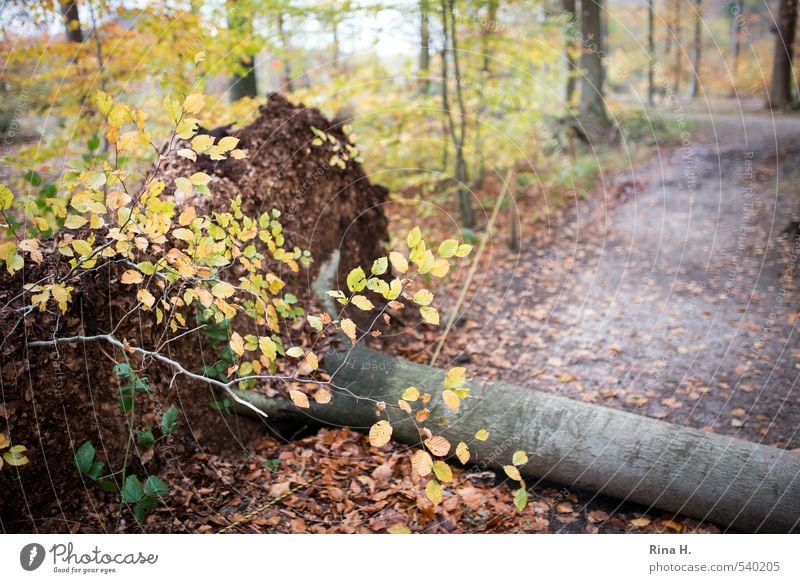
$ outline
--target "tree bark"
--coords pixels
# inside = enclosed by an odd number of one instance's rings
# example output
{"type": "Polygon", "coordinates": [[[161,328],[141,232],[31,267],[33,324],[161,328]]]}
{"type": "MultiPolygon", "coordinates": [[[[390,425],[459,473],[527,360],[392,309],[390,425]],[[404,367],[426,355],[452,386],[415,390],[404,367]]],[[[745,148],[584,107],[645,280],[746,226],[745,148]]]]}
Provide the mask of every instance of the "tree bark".
{"type": "MultiPolygon", "coordinates": [[[[528,483],[543,479],[723,525],[739,531],[787,533],[797,531],[800,517],[800,454],[701,431],[500,382],[484,382],[470,378],[471,397],[463,401],[460,413],[453,413],[436,398],[427,405],[431,410],[429,430],[446,438],[453,447],[461,440],[469,445],[473,465],[496,470],[509,463],[514,451],[525,450],[531,460],[519,470],[528,483]],[[474,433],[483,427],[491,433],[488,441],[475,441],[474,433]]],[[[420,444],[420,434],[409,416],[395,406],[403,390],[412,385],[437,393],[446,371],[390,357],[359,345],[350,351],[331,351],[325,355],[324,365],[337,385],[347,387],[346,392],[336,392],[331,403],[299,410],[289,401],[275,400],[245,391],[242,395],[273,418],[292,417],[367,431],[377,420],[374,399],[388,404],[381,418],[391,421],[394,440],[409,444],[420,444]]]]}
{"type": "Polygon", "coordinates": [[[674,24],[675,46],[674,79],[674,85],[673,90],[676,97],[680,91],[682,68],[682,51],[683,53],[682,41],[681,8],[682,0],[675,0],[675,20],[674,24]]]}
{"type": "Polygon", "coordinates": [[[604,60],[605,56],[602,45],[601,25],[603,0],[581,0],[581,27],[583,39],[583,47],[581,59],[581,68],[583,72],[580,105],[581,116],[585,118],[587,127],[590,133],[596,128],[605,132],[610,125],[606,110],[604,99],[604,60]]]}
{"type": "Polygon", "coordinates": [[[84,39],[80,21],[77,0],[59,0],[59,6],[62,17],[64,21],[66,40],[69,42],[82,43],[84,39]]]}
{"type": "Polygon", "coordinates": [[[730,67],[732,84],[731,93],[732,97],[736,95],[736,79],[738,68],[738,64],[740,52],[740,33],[743,5],[743,0],[734,0],[730,7],[732,19],[731,23],[730,40],[730,48],[729,48],[731,63],[730,67]]]}
{"type": "Polygon", "coordinates": [[[418,75],[420,79],[420,86],[423,93],[427,93],[430,86],[429,72],[430,74],[430,5],[429,0],[419,0],[420,22],[420,49],[418,67],[419,70],[418,75]]]}
{"type": "MultiPolygon", "coordinates": [[[[257,83],[255,67],[255,55],[244,55],[239,58],[239,66],[243,69],[243,73],[234,73],[230,81],[229,96],[232,102],[247,97],[253,98],[257,97],[257,83]]],[[[248,38],[253,35],[252,22],[247,15],[240,13],[240,9],[235,0],[231,0],[228,4],[227,9],[228,25],[231,30],[248,38]]]]}
{"type": "Polygon", "coordinates": [[[575,56],[576,46],[576,0],[563,0],[562,6],[569,20],[566,32],[567,37],[565,45],[565,58],[567,65],[567,76],[565,92],[565,100],[568,105],[572,103],[577,87],[578,70],[577,63],[575,56]]]}
{"type": "Polygon", "coordinates": [[[654,76],[655,54],[655,31],[654,4],[655,0],[648,0],[648,87],[648,105],[653,106],[655,101],[655,81],[654,76]]]}
{"type": "Polygon", "coordinates": [[[285,30],[283,13],[278,15],[277,25],[279,37],[283,53],[283,66],[282,83],[283,87],[286,92],[293,92],[293,87],[291,64],[288,54],[289,52],[289,46],[288,37],[285,30]]]}
{"type": "Polygon", "coordinates": [[[768,106],[774,109],[785,109],[790,107],[792,103],[792,90],[794,83],[794,78],[792,66],[796,23],[797,19],[797,0],[780,0],[779,11],[779,17],[774,56],[772,80],[770,89],[768,93],[768,106]]]}
{"type": "Polygon", "coordinates": [[[692,75],[689,88],[689,95],[692,99],[698,96],[700,85],[700,70],[702,50],[702,0],[695,0],[694,4],[695,9],[694,33],[692,63],[692,75]]]}

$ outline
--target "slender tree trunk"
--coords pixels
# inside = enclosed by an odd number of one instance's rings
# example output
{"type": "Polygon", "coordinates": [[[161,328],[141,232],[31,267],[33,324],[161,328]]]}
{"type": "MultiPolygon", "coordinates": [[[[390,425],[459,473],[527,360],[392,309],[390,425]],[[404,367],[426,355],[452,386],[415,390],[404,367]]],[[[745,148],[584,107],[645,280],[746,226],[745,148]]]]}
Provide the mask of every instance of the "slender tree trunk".
{"type": "Polygon", "coordinates": [[[582,117],[587,117],[592,126],[596,126],[602,130],[607,129],[610,124],[607,114],[604,99],[604,66],[603,62],[605,55],[602,51],[601,28],[602,8],[603,0],[581,0],[581,27],[584,44],[581,59],[581,68],[583,72],[580,102],[580,112],[582,117]]]}
{"type": "Polygon", "coordinates": [[[682,0],[675,0],[675,21],[674,25],[675,43],[674,81],[674,93],[677,97],[680,91],[682,68],[682,51],[683,53],[682,40],[681,10],[682,0]]]}
{"type": "Polygon", "coordinates": [[[491,42],[496,26],[497,13],[499,8],[499,0],[488,0],[485,23],[481,31],[481,43],[483,58],[481,73],[482,90],[480,92],[476,118],[475,143],[475,151],[479,166],[477,183],[482,183],[484,176],[484,162],[482,152],[482,138],[481,131],[482,121],[486,114],[486,107],[485,92],[492,77],[491,70],[492,47],[491,42]]]}
{"type": "MultiPolygon", "coordinates": [[[[247,97],[254,98],[258,95],[255,65],[255,55],[244,55],[239,58],[239,66],[243,69],[243,73],[234,73],[230,83],[229,95],[231,102],[247,97]]],[[[238,34],[248,38],[253,35],[252,22],[248,16],[244,14],[235,0],[231,0],[227,5],[228,27],[238,34]]]]}
{"type": "Polygon", "coordinates": [[[779,18],[774,55],[772,81],[768,96],[768,105],[774,109],[786,109],[792,105],[792,90],[794,83],[794,78],[792,66],[796,24],[798,11],[797,0],[780,0],[779,11],[779,18]]]}
{"type": "Polygon", "coordinates": [[[655,54],[655,31],[654,4],[655,0],[648,0],[648,105],[653,106],[655,99],[655,81],[654,76],[655,54]]]}
{"type": "Polygon", "coordinates": [[[693,45],[692,68],[692,76],[690,82],[689,95],[692,99],[696,98],[699,92],[700,82],[700,72],[702,48],[702,0],[695,0],[694,4],[695,8],[694,37],[693,45]]]}
{"type": "Polygon", "coordinates": [[[84,39],[80,21],[77,0],[59,0],[59,7],[64,23],[66,40],[69,42],[82,43],[84,39]]]}
{"type": "Polygon", "coordinates": [[[333,54],[332,58],[334,69],[338,70],[340,62],[340,43],[338,31],[338,22],[334,19],[332,24],[333,46],[333,54]]]}
{"type": "Polygon", "coordinates": [[[577,61],[575,56],[576,50],[577,27],[576,18],[576,0],[563,0],[562,7],[568,18],[568,24],[566,29],[565,58],[567,65],[567,78],[565,92],[565,100],[568,105],[572,103],[574,98],[577,87],[578,70],[577,61]]]}
{"type": "Polygon", "coordinates": [[[418,66],[421,90],[425,93],[429,92],[430,84],[429,74],[430,68],[430,5],[429,0],[419,0],[420,22],[420,49],[418,66]]]}
{"type": "Polygon", "coordinates": [[[442,0],[441,11],[443,30],[442,75],[442,94],[443,108],[447,119],[451,137],[455,147],[455,180],[457,184],[460,215],[463,227],[473,228],[475,223],[474,214],[472,207],[471,195],[467,186],[469,178],[464,153],[466,133],[466,111],[461,84],[460,66],[459,61],[456,23],[454,11],[455,0],[442,0]],[[449,48],[452,54],[456,93],[459,110],[459,126],[457,131],[450,104],[448,87],[449,73],[447,54],[449,48]]]}
{"type": "Polygon", "coordinates": [[[285,30],[284,21],[284,15],[280,13],[277,21],[278,33],[283,53],[283,69],[281,83],[285,91],[289,92],[293,91],[293,87],[291,63],[289,57],[289,49],[288,36],[285,30]]]}
{"type": "Polygon", "coordinates": [[[731,96],[735,96],[736,92],[736,81],[740,51],[740,35],[741,23],[743,16],[743,0],[734,0],[730,3],[731,17],[730,46],[729,50],[731,63],[730,64],[731,75],[732,81],[731,96]]]}

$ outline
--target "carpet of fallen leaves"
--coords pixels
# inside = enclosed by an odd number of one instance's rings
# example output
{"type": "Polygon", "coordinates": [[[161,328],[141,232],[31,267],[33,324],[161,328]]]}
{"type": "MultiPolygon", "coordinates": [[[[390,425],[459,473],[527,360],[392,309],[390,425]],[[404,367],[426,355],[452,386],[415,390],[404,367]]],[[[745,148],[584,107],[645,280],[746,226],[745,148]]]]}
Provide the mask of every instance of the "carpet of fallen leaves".
{"type": "MultiPolygon", "coordinates": [[[[532,489],[528,507],[519,513],[512,503],[512,484],[506,484],[492,472],[457,468],[453,482],[447,485],[442,503],[435,507],[424,495],[425,480],[412,472],[410,459],[413,449],[393,443],[379,449],[371,448],[365,436],[347,429],[320,429],[317,433],[289,443],[267,436],[243,449],[240,457],[198,454],[167,478],[172,487],[168,502],[157,509],[143,526],[123,519],[121,532],[266,533],[521,533],[720,532],[715,526],[627,505],[553,485],[541,485],[532,489]]],[[[110,521],[117,511],[113,503],[103,507],[110,521]]]]}

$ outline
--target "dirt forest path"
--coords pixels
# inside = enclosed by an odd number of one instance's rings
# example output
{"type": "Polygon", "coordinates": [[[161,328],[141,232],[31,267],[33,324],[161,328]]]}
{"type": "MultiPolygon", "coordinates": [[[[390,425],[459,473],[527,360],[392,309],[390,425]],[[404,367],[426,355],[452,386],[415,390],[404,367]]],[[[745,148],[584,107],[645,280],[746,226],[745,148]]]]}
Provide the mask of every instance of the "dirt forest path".
{"type": "Polygon", "coordinates": [[[607,181],[607,195],[580,199],[566,223],[552,227],[548,246],[523,245],[523,252],[511,261],[498,260],[478,278],[465,310],[467,324],[453,331],[448,342],[462,352],[448,354],[453,360],[466,362],[470,374],[512,382],[582,400],[777,447],[800,448],[800,390],[797,386],[800,364],[800,348],[795,327],[800,306],[796,265],[789,238],[781,234],[800,207],[800,118],[731,115],[697,116],[683,148],[663,150],[643,167],[633,168],[623,179],[627,184],[625,201],[619,199],[607,181]],[[482,293],[504,281],[503,295],[482,293]]]}

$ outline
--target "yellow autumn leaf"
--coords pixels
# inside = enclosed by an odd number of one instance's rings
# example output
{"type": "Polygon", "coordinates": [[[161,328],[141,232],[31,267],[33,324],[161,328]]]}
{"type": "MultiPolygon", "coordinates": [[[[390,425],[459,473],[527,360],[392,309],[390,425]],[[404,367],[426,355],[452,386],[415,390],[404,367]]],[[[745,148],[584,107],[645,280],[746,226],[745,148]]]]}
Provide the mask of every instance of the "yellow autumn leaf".
{"type": "Polygon", "coordinates": [[[351,320],[346,318],[341,321],[340,325],[343,333],[350,338],[353,344],[355,344],[356,338],[356,324],[351,320]]]}
{"type": "Polygon", "coordinates": [[[393,431],[393,429],[387,420],[380,420],[371,426],[369,433],[369,443],[375,447],[381,447],[389,442],[393,431]]]}
{"type": "Polygon", "coordinates": [[[438,325],[440,321],[439,314],[437,309],[430,306],[422,306],[420,309],[420,313],[424,320],[430,324],[434,325],[438,325]]]}
{"type": "Polygon", "coordinates": [[[507,476],[512,479],[517,481],[521,481],[522,479],[518,469],[512,465],[504,465],[503,468],[507,476]]]}
{"type": "Polygon", "coordinates": [[[454,367],[448,371],[443,382],[444,387],[448,389],[455,389],[464,385],[466,381],[466,369],[463,367],[454,367]]]}
{"type": "Polygon", "coordinates": [[[412,300],[416,303],[421,306],[428,306],[433,300],[433,295],[430,291],[425,289],[421,289],[412,296],[412,300]]]}
{"type": "Polygon", "coordinates": [[[431,473],[433,465],[433,461],[429,453],[421,449],[413,454],[411,458],[412,469],[421,477],[425,477],[431,473]]]}
{"type": "Polygon", "coordinates": [[[218,144],[217,144],[221,152],[227,152],[232,150],[236,148],[239,143],[239,138],[234,137],[230,136],[226,136],[219,140],[218,144]]]}
{"type": "Polygon", "coordinates": [[[528,457],[525,451],[516,451],[512,457],[512,464],[516,466],[521,466],[525,465],[528,461],[528,457]]]}
{"type": "Polygon", "coordinates": [[[298,390],[290,390],[289,393],[290,398],[295,405],[300,408],[309,408],[310,404],[308,398],[306,394],[298,390]]]}
{"type": "Polygon", "coordinates": [[[446,456],[450,450],[451,446],[449,442],[444,437],[436,435],[429,438],[424,441],[425,445],[434,456],[441,457],[446,456]]]}
{"type": "Polygon", "coordinates": [[[413,402],[417,400],[421,394],[419,388],[411,386],[405,389],[402,394],[401,398],[407,401],[413,402]]]}
{"type": "Polygon", "coordinates": [[[194,206],[189,206],[182,211],[179,216],[178,221],[179,225],[184,227],[189,225],[196,217],[196,210],[194,206]]]}
{"type": "Polygon", "coordinates": [[[459,442],[456,448],[455,452],[458,459],[462,464],[466,464],[470,460],[470,455],[468,447],[465,442],[459,442]]]}
{"type": "Polygon", "coordinates": [[[403,411],[408,414],[411,414],[412,412],[411,406],[405,401],[401,399],[396,403],[398,403],[398,407],[403,411]]]}
{"type": "Polygon", "coordinates": [[[475,434],[475,438],[480,441],[486,441],[489,437],[489,432],[485,429],[479,429],[475,434]]]}
{"type": "Polygon", "coordinates": [[[386,529],[388,534],[411,534],[411,529],[405,524],[401,523],[397,523],[390,526],[386,529]]]}
{"type": "Polygon", "coordinates": [[[447,483],[452,482],[453,478],[452,470],[448,464],[440,460],[438,460],[433,463],[433,471],[437,479],[441,482],[447,483]]]}
{"type": "Polygon", "coordinates": [[[414,248],[421,240],[421,232],[420,228],[415,226],[407,235],[407,243],[410,248],[414,248]]]}
{"type": "Polygon", "coordinates": [[[4,434],[0,432],[0,449],[4,449],[9,446],[11,442],[10,441],[8,437],[4,434]]]}
{"type": "Polygon", "coordinates": [[[198,113],[203,109],[205,102],[205,96],[201,93],[195,93],[189,95],[184,99],[183,104],[183,110],[190,114],[194,114],[198,113]]]}
{"type": "Polygon", "coordinates": [[[444,402],[447,407],[452,410],[458,412],[460,408],[460,403],[461,401],[457,394],[453,391],[448,389],[442,392],[442,397],[444,402]]]}
{"type": "Polygon", "coordinates": [[[408,262],[404,255],[398,252],[391,252],[389,255],[389,260],[396,271],[400,273],[406,273],[408,269],[408,262]]]}
{"type": "Polygon", "coordinates": [[[319,404],[326,404],[331,402],[332,398],[332,394],[329,390],[324,388],[320,388],[314,393],[313,397],[315,401],[319,404]]]}
{"type": "Polygon", "coordinates": [[[358,294],[352,297],[351,302],[353,304],[360,309],[364,311],[368,311],[373,310],[375,306],[369,299],[362,295],[358,294]]]}
{"type": "Polygon", "coordinates": [[[234,331],[230,338],[229,345],[232,351],[237,355],[242,356],[244,352],[244,340],[239,333],[234,331]]]}
{"type": "Polygon", "coordinates": [[[124,272],[121,277],[121,283],[126,284],[137,284],[142,282],[144,278],[140,271],[131,269],[124,272]]]}
{"type": "Polygon", "coordinates": [[[430,479],[426,486],[426,495],[429,500],[435,505],[440,503],[442,499],[442,487],[435,479],[430,479]]]}
{"type": "Polygon", "coordinates": [[[137,293],[137,300],[139,301],[148,308],[152,308],[155,303],[155,297],[145,288],[141,288],[137,293]]]}
{"type": "Polygon", "coordinates": [[[192,148],[195,152],[202,153],[206,151],[213,145],[214,139],[212,136],[205,134],[200,134],[192,138],[191,142],[192,148]]]}
{"type": "Polygon", "coordinates": [[[305,360],[308,365],[312,371],[317,370],[319,367],[318,359],[316,355],[312,352],[308,352],[305,356],[305,360]]]}
{"type": "Polygon", "coordinates": [[[212,287],[211,292],[214,297],[221,299],[225,299],[231,296],[235,293],[235,288],[230,284],[226,282],[219,282],[212,287]]]}

